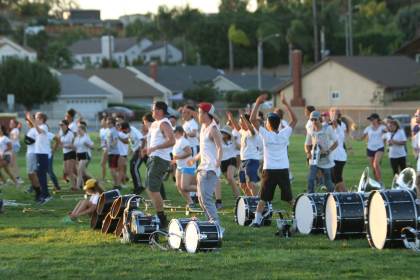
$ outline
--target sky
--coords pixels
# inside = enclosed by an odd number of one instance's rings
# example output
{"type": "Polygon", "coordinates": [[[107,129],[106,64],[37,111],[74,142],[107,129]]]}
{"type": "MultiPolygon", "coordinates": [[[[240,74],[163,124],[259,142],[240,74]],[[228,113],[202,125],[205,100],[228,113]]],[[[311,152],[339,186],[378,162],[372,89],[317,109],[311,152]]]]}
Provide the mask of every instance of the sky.
{"type": "MultiPolygon", "coordinates": [[[[120,0],[116,1],[110,0],[77,0],[77,1],[82,9],[97,9],[101,10],[101,19],[117,19],[119,16],[127,14],[135,14],[137,13],[144,14],[149,12],[156,13],[159,6],[164,5],[168,6],[170,8],[179,6],[183,7],[189,4],[191,8],[196,8],[205,13],[217,13],[220,0],[120,0]]],[[[249,9],[254,10],[256,1],[252,0],[249,5],[249,9]]]]}

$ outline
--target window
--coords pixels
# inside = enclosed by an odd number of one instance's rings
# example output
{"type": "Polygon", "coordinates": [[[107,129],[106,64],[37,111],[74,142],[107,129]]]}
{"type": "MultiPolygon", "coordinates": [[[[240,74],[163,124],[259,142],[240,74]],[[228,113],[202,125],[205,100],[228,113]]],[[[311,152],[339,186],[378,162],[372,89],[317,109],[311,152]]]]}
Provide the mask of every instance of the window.
{"type": "Polygon", "coordinates": [[[331,100],[336,101],[340,99],[340,92],[338,91],[331,91],[330,96],[331,100]]]}
{"type": "Polygon", "coordinates": [[[415,57],[416,62],[419,63],[420,63],[420,53],[417,53],[415,57]]]}

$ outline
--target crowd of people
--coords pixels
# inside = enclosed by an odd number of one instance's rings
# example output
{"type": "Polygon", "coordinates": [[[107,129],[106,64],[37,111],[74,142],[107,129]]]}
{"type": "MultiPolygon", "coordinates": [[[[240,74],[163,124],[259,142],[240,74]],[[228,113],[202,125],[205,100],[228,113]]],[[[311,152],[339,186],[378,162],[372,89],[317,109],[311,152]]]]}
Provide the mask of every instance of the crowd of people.
{"type": "MultiPolygon", "coordinates": [[[[168,113],[168,105],[160,101],[154,103],[151,112],[143,116],[141,127],[137,128],[121,116],[102,116],[99,134],[101,155],[101,178],[93,179],[89,172],[89,166],[95,145],[87,132],[87,124],[79,113],[72,109],[68,110],[60,123],[58,134],[51,133],[44,113],[26,114],[27,132],[25,136],[27,173],[31,186],[27,192],[34,192],[36,201],[42,205],[52,199],[47,184],[50,177],[56,191],[61,189],[53,169],[54,151],[63,149],[63,177],[74,191],[84,190],[92,198],[78,203],[74,210],[69,213],[70,218],[92,213],[103,190],[101,185],[109,171],[114,189],[126,188],[131,178],[133,193],[140,194],[148,193],[163,227],[168,223],[164,209],[165,191],[164,182],[167,177],[174,177],[176,188],[189,208],[194,209],[200,206],[211,221],[221,223],[217,211],[223,207],[220,177],[225,176],[235,198],[243,194],[247,196],[259,196],[260,200],[252,227],[260,226],[265,205],[273,200],[276,187],[280,187],[282,200],[292,205],[294,201],[291,185],[293,178],[290,167],[288,149],[290,138],[297,123],[297,117],[284,96],[280,94],[281,107],[264,114],[260,111],[260,107],[268,98],[268,94],[261,94],[250,112],[242,112],[236,117],[229,111],[226,115],[227,122],[223,124],[212,103],[201,103],[196,107],[188,104],[180,108],[180,119],[168,113]],[[144,175],[139,172],[143,163],[146,167],[144,175]]],[[[390,117],[382,121],[376,112],[369,116],[370,125],[358,136],[352,135],[355,125],[349,117],[343,116],[337,107],[324,112],[317,111],[313,106],[305,106],[305,114],[307,118],[304,148],[308,164],[307,193],[315,192],[319,186],[327,191],[343,192],[347,190],[342,175],[352,148],[350,139],[367,140],[366,154],[377,181],[382,184],[381,160],[387,148],[393,173],[397,174],[406,167],[407,149],[407,138],[398,121],[390,117]]],[[[16,162],[16,155],[20,148],[20,124],[12,119],[9,129],[0,127],[0,166],[15,184],[19,184],[21,180],[16,162]]],[[[420,109],[415,112],[415,121],[413,125],[413,148],[417,158],[420,150],[420,109]]],[[[416,171],[420,171],[419,163],[416,171]]]]}

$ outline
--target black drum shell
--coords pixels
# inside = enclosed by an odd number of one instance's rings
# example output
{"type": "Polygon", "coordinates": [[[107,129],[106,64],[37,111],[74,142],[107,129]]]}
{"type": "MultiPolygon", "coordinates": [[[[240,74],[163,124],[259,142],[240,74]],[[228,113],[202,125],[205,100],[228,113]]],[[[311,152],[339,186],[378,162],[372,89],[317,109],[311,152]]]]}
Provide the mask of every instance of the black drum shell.
{"type": "Polygon", "coordinates": [[[298,201],[300,197],[305,196],[306,196],[314,203],[315,207],[316,215],[311,232],[309,233],[312,234],[323,234],[325,230],[324,222],[325,204],[326,198],[328,194],[329,193],[303,193],[299,195],[298,195],[295,201],[295,203],[293,207],[293,217],[295,217],[296,207],[298,201]]]}
{"type": "Polygon", "coordinates": [[[122,217],[123,212],[126,207],[129,199],[137,195],[131,194],[127,195],[125,195],[117,197],[113,202],[110,209],[111,217],[114,219],[122,217]]]}
{"type": "MultiPolygon", "coordinates": [[[[247,219],[244,224],[244,226],[248,226],[252,221],[255,217],[256,208],[259,201],[259,197],[257,196],[241,196],[237,198],[235,205],[234,214],[235,212],[235,222],[238,223],[237,212],[238,208],[238,204],[241,199],[244,199],[245,203],[248,207],[248,209],[246,209],[246,213],[247,219]]],[[[268,210],[269,211],[271,212],[263,219],[262,225],[267,226],[271,225],[271,222],[272,212],[269,205],[266,203],[263,213],[263,216],[267,214],[268,210]]]]}
{"type": "Polygon", "coordinates": [[[117,190],[109,190],[111,191],[104,192],[100,195],[97,206],[96,210],[99,215],[106,215],[110,209],[115,199],[116,199],[120,196],[120,192],[117,190]]]}
{"type": "Polygon", "coordinates": [[[139,228],[141,227],[141,232],[132,232],[133,226],[131,223],[130,228],[130,241],[136,243],[148,243],[150,238],[151,234],[156,231],[159,230],[160,223],[158,219],[154,216],[137,216],[136,219],[136,227],[139,228]]]}
{"type": "Polygon", "coordinates": [[[105,217],[103,221],[102,227],[101,229],[102,233],[106,234],[113,233],[115,230],[119,221],[119,219],[112,219],[110,213],[108,213],[105,217]]]}
{"type": "MultiPolygon", "coordinates": [[[[195,223],[196,230],[198,228],[200,234],[204,234],[208,237],[205,239],[199,240],[198,246],[196,251],[210,251],[216,249],[221,248],[222,244],[222,236],[220,231],[220,227],[218,225],[211,222],[205,221],[190,221],[192,222],[188,223],[187,227],[189,226],[193,223],[195,223]]],[[[186,235],[186,239],[188,238],[186,235]]]]}
{"type": "Polygon", "coordinates": [[[101,229],[103,220],[106,217],[103,215],[98,215],[96,211],[95,210],[92,214],[90,223],[90,227],[95,230],[101,229]]]}

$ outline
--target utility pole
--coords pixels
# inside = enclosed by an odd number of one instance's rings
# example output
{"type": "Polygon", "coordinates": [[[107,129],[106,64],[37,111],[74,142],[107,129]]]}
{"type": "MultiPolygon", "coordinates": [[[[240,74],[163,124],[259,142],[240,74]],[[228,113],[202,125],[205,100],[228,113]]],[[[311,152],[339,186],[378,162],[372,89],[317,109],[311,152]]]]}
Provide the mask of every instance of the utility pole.
{"type": "Polygon", "coordinates": [[[314,48],[314,60],[316,64],[319,60],[319,44],[317,20],[317,4],[316,0],[312,0],[313,18],[313,22],[314,48]]]}
{"type": "Polygon", "coordinates": [[[349,45],[349,56],[353,56],[353,41],[352,24],[352,0],[348,0],[348,27],[349,45]]]}

